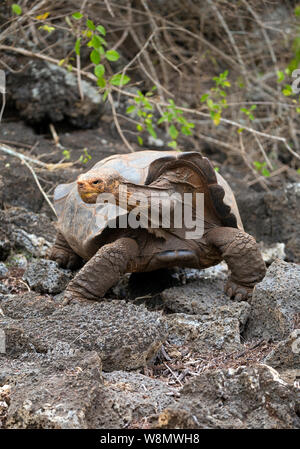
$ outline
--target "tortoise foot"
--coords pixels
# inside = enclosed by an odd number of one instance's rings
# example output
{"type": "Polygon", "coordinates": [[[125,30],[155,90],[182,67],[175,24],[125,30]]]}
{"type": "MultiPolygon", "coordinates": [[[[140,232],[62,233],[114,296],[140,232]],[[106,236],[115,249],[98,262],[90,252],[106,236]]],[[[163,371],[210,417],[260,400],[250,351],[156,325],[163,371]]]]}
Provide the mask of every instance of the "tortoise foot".
{"type": "Polygon", "coordinates": [[[50,259],[56,261],[61,268],[64,268],[73,270],[79,268],[81,264],[81,258],[77,255],[74,253],[69,251],[65,251],[61,249],[58,249],[54,247],[51,252],[49,256],[50,259]]]}
{"type": "Polygon", "coordinates": [[[238,302],[243,301],[247,301],[251,299],[252,295],[253,288],[248,288],[244,286],[237,284],[233,281],[232,280],[228,280],[225,286],[224,290],[227,295],[233,300],[238,302]]]}

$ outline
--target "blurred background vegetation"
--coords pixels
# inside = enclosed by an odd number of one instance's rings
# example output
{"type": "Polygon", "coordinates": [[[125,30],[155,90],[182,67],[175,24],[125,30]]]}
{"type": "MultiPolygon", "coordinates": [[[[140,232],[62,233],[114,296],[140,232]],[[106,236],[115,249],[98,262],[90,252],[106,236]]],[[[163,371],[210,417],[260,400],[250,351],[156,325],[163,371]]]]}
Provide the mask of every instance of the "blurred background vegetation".
{"type": "MultiPolygon", "coordinates": [[[[23,69],[30,60],[49,61],[77,76],[78,101],[85,101],[82,82],[87,81],[95,85],[107,105],[104,114],[112,119],[125,146],[132,151],[147,147],[172,148],[180,150],[201,150],[212,159],[216,167],[229,165],[241,167],[249,186],[253,185],[265,190],[286,180],[299,180],[300,95],[292,91],[293,71],[298,68],[300,60],[300,5],[297,1],[199,0],[59,0],[54,2],[46,0],[2,0],[0,8],[0,68],[12,77],[23,69]]],[[[18,109],[18,103],[7,90],[7,103],[9,110],[18,109]]],[[[97,119],[91,126],[101,127],[101,119],[97,119]]],[[[89,161],[88,149],[84,160],[89,161]]],[[[68,149],[63,155],[68,160],[68,149]]]]}

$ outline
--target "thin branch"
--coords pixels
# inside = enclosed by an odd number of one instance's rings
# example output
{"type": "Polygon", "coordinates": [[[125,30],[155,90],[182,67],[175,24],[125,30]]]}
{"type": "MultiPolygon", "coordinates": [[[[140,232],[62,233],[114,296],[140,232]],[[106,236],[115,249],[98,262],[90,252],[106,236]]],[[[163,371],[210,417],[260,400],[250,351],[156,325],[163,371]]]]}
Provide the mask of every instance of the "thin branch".
{"type": "Polygon", "coordinates": [[[254,137],[257,143],[264,158],[268,166],[272,171],[273,169],[273,168],[272,164],[269,159],[259,139],[255,133],[254,136],[254,137]]]}
{"type": "Polygon", "coordinates": [[[136,152],[135,151],[134,149],[126,138],[120,126],[117,115],[113,99],[113,98],[110,92],[108,95],[108,99],[112,109],[112,112],[115,124],[119,133],[119,134],[127,148],[132,152],[136,152]]]}
{"type": "Polygon", "coordinates": [[[104,0],[105,4],[107,8],[107,9],[112,17],[115,17],[115,15],[110,4],[109,0],[104,0]]]}
{"type": "MultiPolygon", "coordinates": [[[[282,173],[289,170],[289,167],[285,166],[283,166],[271,173],[268,177],[269,178],[277,176],[282,173]]],[[[255,184],[260,181],[266,179],[262,176],[261,176],[257,178],[247,183],[247,184],[249,187],[255,184]]]]}
{"type": "Polygon", "coordinates": [[[248,86],[249,82],[249,81],[246,68],[239,50],[234,39],[232,34],[229,29],[225,20],[213,0],[207,0],[208,3],[214,11],[227,34],[232,46],[233,47],[235,52],[242,71],[244,77],[247,83],[248,86]]]}
{"type": "Polygon", "coordinates": [[[52,204],[47,195],[43,189],[33,169],[29,163],[24,159],[23,158],[23,162],[31,172],[34,179],[38,187],[45,199],[47,203],[55,215],[56,217],[57,215],[53,205],[52,204]]]}
{"type": "Polygon", "coordinates": [[[17,157],[23,161],[26,161],[36,165],[40,167],[51,171],[57,169],[65,169],[65,168],[73,166],[74,164],[73,162],[63,163],[51,164],[53,163],[45,163],[38,160],[22,154],[15,151],[11,148],[5,145],[0,145],[0,151],[1,151],[11,156],[17,157]]]}
{"type": "Polygon", "coordinates": [[[253,174],[256,179],[260,184],[266,191],[270,191],[270,190],[263,179],[260,179],[260,178],[255,170],[252,166],[247,157],[247,156],[244,145],[242,136],[240,133],[239,135],[241,150],[241,154],[245,163],[250,170],[253,174]]]}
{"type": "Polygon", "coordinates": [[[2,92],[2,106],[0,112],[0,125],[2,120],[2,119],[6,103],[6,99],[5,88],[2,92]]]}

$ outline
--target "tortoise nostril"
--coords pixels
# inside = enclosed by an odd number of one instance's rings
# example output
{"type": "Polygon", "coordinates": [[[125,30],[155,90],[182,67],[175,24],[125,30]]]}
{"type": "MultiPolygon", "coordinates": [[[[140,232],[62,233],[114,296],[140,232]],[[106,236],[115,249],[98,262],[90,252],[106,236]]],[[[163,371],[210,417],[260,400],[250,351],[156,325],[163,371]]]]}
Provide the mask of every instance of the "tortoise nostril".
{"type": "Polygon", "coordinates": [[[83,187],[84,186],[84,182],[80,181],[77,181],[78,187],[83,187]]]}

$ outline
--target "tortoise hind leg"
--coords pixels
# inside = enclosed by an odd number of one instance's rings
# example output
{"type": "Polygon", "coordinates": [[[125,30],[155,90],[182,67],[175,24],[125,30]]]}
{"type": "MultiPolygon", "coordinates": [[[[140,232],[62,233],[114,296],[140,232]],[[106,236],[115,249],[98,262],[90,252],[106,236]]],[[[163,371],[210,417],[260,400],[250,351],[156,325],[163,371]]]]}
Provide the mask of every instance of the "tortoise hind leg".
{"type": "Polygon", "coordinates": [[[59,231],[56,236],[56,239],[54,244],[49,255],[49,259],[56,261],[59,265],[59,266],[63,268],[74,269],[78,268],[81,264],[82,260],[71,248],[63,236],[59,231]]]}
{"type": "Polygon", "coordinates": [[[225,289],[226,294],[238,301],[247,299],[251,296],[254,285],[262,280],[265,275],[266,269],[265,264],[262,258],[261,253],[254,238],[248,234],[236,228],[224,227],[218,227],[209,231],[205,236],[208,242],[218,248],[223,258],[226,262],[231,272],[231,275],[227,282],[225,289]]]}
{"type": "Polygon", "coordinates": [[[84,266],[77,274],[69,284],[65,292],[64,299],[64,304],[68,303],[73,299],[85,299],[100,300],[109,288],[116,284],[121,276],[126,272],[129,264],[136,259],[139,253],[138,246],[134,239],[128,238],[120,238],[114,242],[101,247],[96,253],[84,266]]]}

